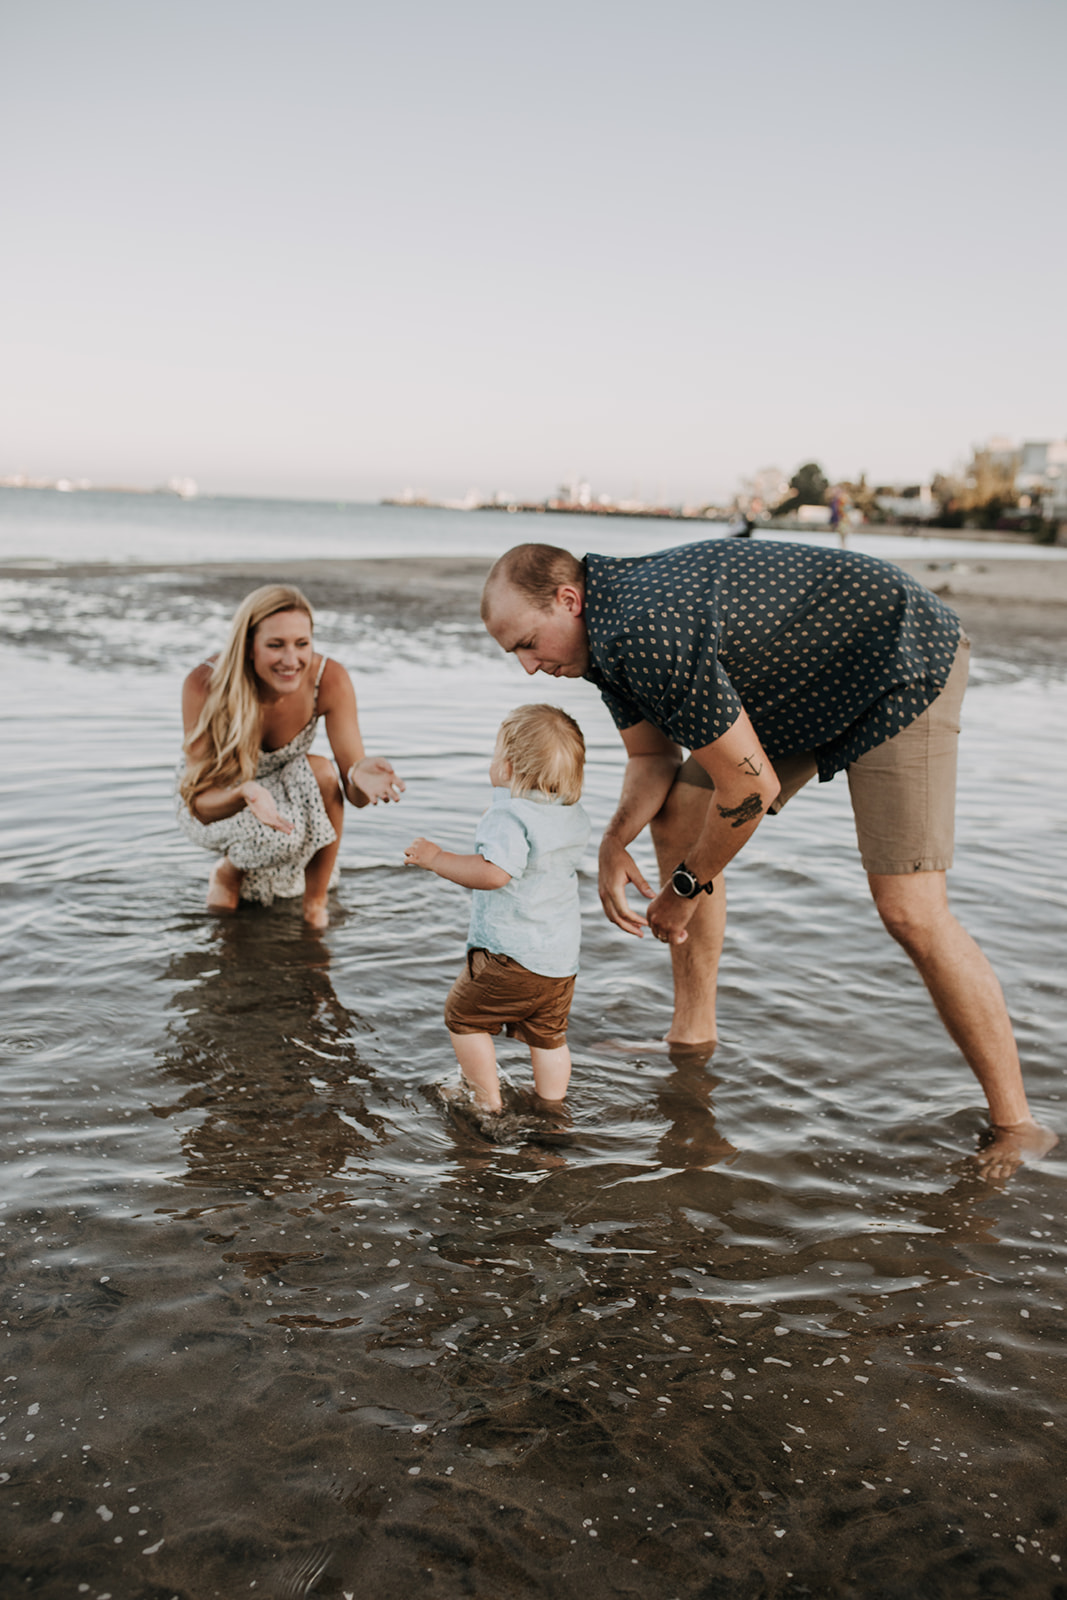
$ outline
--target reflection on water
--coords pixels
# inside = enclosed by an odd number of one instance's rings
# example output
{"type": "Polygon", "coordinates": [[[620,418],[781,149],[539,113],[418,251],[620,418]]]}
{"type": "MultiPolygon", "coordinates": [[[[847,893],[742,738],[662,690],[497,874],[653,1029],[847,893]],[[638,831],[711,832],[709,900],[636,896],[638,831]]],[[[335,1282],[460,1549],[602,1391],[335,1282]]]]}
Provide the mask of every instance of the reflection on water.
{"type": "MultiPolygon", "coordinates": [[[[5,887],[0,1084],[0,1348],[5,1349],[0,1430],[0,1592],[56,1597],[350,1594],[715,1596],[1059,1596],[1063,1589],[1064,1150],[999,1186],[983,1183],[973,1161],[981,1106],[902,957],[880,931],[849,847],[847,797],[834,786],[801,798],[756,840],[734,878],[719,1047],[711,1059],[616,1043],[656,1037],[669,1014],[667,952],[610,929],[583,874],[584,948],[572,1029],[575,1077],[565,1117],[535,1112],[522,1048],[501,1047],[512,1122],[488,1131],[445,1097],[456,1076],[440,1010],[461,956],[467,901],[453,886],[404,874],[402,844],[424,831],[462,848],[485,801],[484,762],[497,720],[525,691],[462,642],[428,674],[439,623],[430,616],[365,700],[366,723],[410,780],[401,809],[349,819],[334,923],[320,939],[285,905],[216,922],[200,912],[204,867],[170,826],[179,637],[161,624],[156,663],[133,672],[107,613],[94,622],[68,584],[76,636],[37,657],[25,701],[9,713],[0,786],[0,869],[5,887]]],[[[1063,681],[992,664],[970,700],[956,901],[1006,979],[1036,1105],[1055,1124],[1063,1112],[1059,754],[1039,733],[1063,717],[1063,681]]],[[[582,686],[544,685],[577,713],[590,737],[589,810],[602,825],[618,786],[618,745],[582,686]]]]}
{"type": "Polygon", "coordinates": [[[278,919],[254,916],[220,922],[211,948],[184,951],[169,963],[166,978],[176,986],[171,1005],[181,1019],[172,1024],[170,1046],[159,1062],[163,1073],[184,1088],[176,1103],[152,1106],[156,1116],[180,1118],[188,1181],[201,1186],[235,1187],[266,1193],[307,1191],[340,1172],[383,1136],[383,1121],[367,1113],[362,1088],[368,1073],[355,1044],[366,1025],[338,1001],[329,977],[330,951],[315,936],[293,939],[289,928],[280,933],[278,919]]]}

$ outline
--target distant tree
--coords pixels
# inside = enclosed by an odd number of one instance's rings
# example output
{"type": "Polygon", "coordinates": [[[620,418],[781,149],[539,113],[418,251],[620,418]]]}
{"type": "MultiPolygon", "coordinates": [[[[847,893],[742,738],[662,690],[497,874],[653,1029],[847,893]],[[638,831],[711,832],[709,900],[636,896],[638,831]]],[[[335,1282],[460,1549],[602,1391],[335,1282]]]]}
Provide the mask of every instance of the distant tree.
{"type": "Polygon", "coordinates": [[[996,527],[1005,511],[1014,509],[1019,501],[1015,485],[1016,457],[985,449],[974,449],[971,461],[961,474],[936,474],[932,482],[932,490],[941,507],[941,513],[937,520],[943,526],[996,527]]]}
{"type": "Polygon", "coordinates": [[[776,516],[789,514],[804,505],[822,505],[826,503],[826,494],[829,487],[829,481],[818,464],[813,461],[801,465],[790,481],[790,487],[795,492],[776,507],[775,512],[776,516]]]}

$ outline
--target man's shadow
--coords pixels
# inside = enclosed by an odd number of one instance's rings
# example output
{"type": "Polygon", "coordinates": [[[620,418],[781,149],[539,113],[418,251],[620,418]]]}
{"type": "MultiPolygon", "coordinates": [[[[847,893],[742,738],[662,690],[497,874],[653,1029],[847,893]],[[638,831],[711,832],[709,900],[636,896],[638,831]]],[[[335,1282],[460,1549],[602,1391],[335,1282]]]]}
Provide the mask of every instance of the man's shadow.
{"type": "Polygon", "coordinates": [[[183,1087],[179,1099],[152,1107],[157,1116],[182,1119],[181,1141],[187,1164],[184,1181],[193,1185],[246,1192],[305,1192],[334,1177],[386,1137],[384,1121],[366,1110],[366,1087],[371,1075],[353,1040],[367,1026],[339,1002],[329,975],[330,952],[322,942],[280,915],[251,912],[217,922],[206,944],[173,958],[166,976],[178,986],[170,1004],[176,1014],[168,1027],[168,1046],[158,1061],[162,1075],[183,1087]]]}

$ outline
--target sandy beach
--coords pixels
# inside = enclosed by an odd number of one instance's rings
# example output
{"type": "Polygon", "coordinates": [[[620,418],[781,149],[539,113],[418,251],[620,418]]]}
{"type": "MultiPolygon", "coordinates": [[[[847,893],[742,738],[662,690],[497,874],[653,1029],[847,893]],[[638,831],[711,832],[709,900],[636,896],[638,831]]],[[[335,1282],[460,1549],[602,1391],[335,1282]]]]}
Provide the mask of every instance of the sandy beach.
{"type": "MultiPolygon", "coordinates": [[[[288,561],[175,564],[64,564],[61,569],[67,581],[106,584],[110,580],[167,574],[183,578],[199,592],[235,604],[255,584],[278,577],[304,588],[313,603],[373,612],[389,622],[416,628],[448,621],[480,625],[478,609],[481,590],[490,562],[466,557],[431,557],[383,559],[302,559],[298,556],[288,561]]],[[[1067,597],[1067,563],[1066,559],[992,555],[984,559],[905,559],[895,563],[944,598],[959,614],[979,651],[986,641],[1001,644],[1012,638],[1055,644],[1063,638],[1067,597]]],[[[22,563],[0,563],[0,579],[51,581],[57,569],[22,563]]]]}

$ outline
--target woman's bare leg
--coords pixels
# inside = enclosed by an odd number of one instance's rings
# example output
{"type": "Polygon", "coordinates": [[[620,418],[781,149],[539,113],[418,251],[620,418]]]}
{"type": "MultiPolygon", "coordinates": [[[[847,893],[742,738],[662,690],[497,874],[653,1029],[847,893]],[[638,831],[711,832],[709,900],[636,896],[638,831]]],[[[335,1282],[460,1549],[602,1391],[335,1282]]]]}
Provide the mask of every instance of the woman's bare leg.
{"type": "Polygon", "coordinates": [[[557,1102],[563,1100],[566,1094],[571,1074],[571,1060],[569,1047],[565,1044],[555,1048],[530,1047],[535,1090],[542,1100],[557,1102]]]}
{"type": "Polygon", "coordinates": [[[313,928],[322,929],[328,926],[327,896],[340,845],[344,819],[344,798],[336,768],[326,757],[312,755],[307,758],[318,783],[328,817],[336,833],[336,839],[314,855],[305,867],[305,886],[303,900],[303,917],[313,928]]]}
{"type": "Polygon", "coordinates": [[[474,1092],[476,1101],[484,1109],[494,1112],[502,1111],[502,1105],[493,1039],[488,1033],[456,1034],[450,1032],[449,1036],[464,1078],[474,1092]]]}
{"type": "Polygon", "coordinates": [[[210,876],[206,902],[206,908],[210,911],[221,914],[234,912],[239,905],[241,885],[244,873],[237,868],[224,856],[218,861],[210,876]]]}

